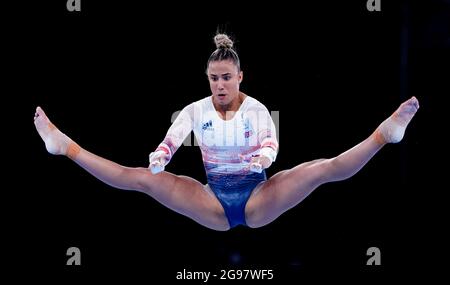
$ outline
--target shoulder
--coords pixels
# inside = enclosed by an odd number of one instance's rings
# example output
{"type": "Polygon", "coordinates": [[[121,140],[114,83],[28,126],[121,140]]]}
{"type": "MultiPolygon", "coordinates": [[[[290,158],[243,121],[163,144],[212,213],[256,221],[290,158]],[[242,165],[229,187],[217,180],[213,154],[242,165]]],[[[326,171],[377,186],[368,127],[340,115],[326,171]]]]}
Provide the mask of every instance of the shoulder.
{"type": "Polygon", "coordinates": [[[266,106],[258,100],[252,97],[247,95],[247,96],[244,102],[245,102],[245,111],[266,110],[268,110],[266,106]]]}
{"type": "Polygon", "coordinates": [[[191,103],[185,107],[184,106],[184,110],[188,110],[190,111],[194,110],[205,109],[207,106],[208,108],[210,98],[208,97],[201,99],[191,103]]]}
{"type": "Polygon", "coordinates": [[[189,105],[190,107],[192,104],[192,108],[199,109],[204,109],[202,110],[209,108],[211,104],[211,97],[209,96],[204,98],[203,98],[194,102],[189,105]]]}
{"type": "Polygon", "coordinates": [[[210,97],[206,97],[206,98],[201,99],[194,102],[190,104],[183,108],[182,112],[184,115],[188,115],[191,119],[192,121],[197,122],[203,119],[204,116],[208,114],[213,112],[213,108],[214,108],[211,102],[211,98],[210,97]]]}

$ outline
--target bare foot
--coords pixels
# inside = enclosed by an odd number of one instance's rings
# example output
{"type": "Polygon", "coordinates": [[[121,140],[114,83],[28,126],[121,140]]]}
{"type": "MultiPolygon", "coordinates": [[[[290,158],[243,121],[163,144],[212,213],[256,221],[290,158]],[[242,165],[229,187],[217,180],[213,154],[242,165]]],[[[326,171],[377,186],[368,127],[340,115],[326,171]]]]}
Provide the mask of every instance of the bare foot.
{"type": "Polygon", "coordinates": [[[396,111],[378,127],[377,131],[375,132],[377,140],[383,143],[397,143],[401,141],[404,135],[406,129],[411,120],[419,108],[419,104],[418,100],[414,96],[408,100],[402,103],[396,111]]]}
{"type": "Polygon", "coordinates": [[[72,142],[71,139],[64,134],[52,124],[44,112],[40,107],[37,107],[34,119],[34,122],[36,129],[44,142],[48,152],[54,155],[66,155],[70,144],[72,142]]]}

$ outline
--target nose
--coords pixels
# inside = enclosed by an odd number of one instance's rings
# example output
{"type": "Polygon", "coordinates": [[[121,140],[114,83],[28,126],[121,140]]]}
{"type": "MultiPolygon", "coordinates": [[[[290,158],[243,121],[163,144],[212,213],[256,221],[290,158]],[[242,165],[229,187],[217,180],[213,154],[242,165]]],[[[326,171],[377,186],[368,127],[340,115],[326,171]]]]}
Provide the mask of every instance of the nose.
{"type": "Polygon", "coordinates": [[[222,80],[219,79],[218,82],[217,87],[219,90],[223,90],[224,89],[224,85],[222,80]]]}

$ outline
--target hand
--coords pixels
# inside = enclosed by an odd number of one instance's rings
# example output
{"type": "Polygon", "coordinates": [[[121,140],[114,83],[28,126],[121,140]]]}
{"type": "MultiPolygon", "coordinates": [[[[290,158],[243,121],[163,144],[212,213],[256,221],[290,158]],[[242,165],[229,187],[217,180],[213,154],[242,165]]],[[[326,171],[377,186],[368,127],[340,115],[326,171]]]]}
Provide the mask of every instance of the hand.
{"type": "Polygon", "coordinates": [[[261,171],[269,167],[272,163],[272,161],[267,157],[263,155],[259,155],[261,156],[252,157],[250,163],[250,171],[258,173],[259,173],[263,172],[261,171]]]}
{"type": "Polygon", "coordinates": [[[168,162],[168,156],[166,152],[160,150],[155,152],[150,153],[149,158],[150,165],[149,166],[150,169],[153,174],[157,174],[163,171],[168,162]]]}

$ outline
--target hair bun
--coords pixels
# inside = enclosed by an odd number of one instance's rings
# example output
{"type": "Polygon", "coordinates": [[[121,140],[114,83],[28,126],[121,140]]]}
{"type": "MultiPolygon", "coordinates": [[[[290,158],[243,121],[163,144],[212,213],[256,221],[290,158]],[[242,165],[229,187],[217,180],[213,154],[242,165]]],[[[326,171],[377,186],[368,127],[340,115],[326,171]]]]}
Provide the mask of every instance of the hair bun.
{"type": "Polygon", "coordinates": [[[227,49],[225,48],[231,49],[233,46],[233,42],[227,35],[223,34],[218,34],[214,37],[214,41],[216,45],[217,49],[227,49]]]}

